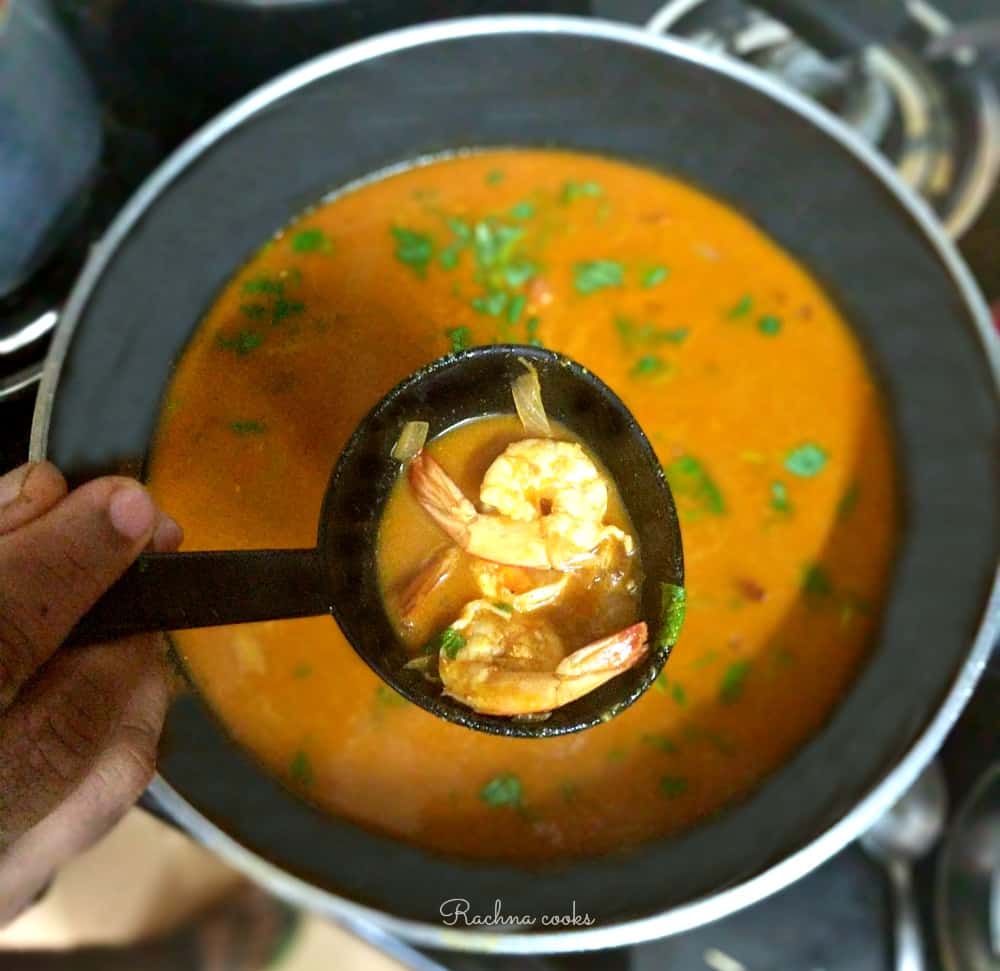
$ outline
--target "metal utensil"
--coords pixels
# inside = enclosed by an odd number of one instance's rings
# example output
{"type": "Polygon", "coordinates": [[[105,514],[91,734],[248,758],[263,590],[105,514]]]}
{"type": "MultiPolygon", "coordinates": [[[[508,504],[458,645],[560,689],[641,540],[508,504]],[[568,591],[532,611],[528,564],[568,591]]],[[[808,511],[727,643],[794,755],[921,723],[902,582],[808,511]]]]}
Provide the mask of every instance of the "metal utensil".
{"type": "Polygon", "coordinates": [[[885,867],[892,894],[893,906],[895,967],[898,971],[923,971],[925,965],[924,948],[912,882],[912,865],[931,850],[944,829],[947,813],[947,791],[940,765],[932,761],[906,793],[861,839],[862,846],[885,867]]]}

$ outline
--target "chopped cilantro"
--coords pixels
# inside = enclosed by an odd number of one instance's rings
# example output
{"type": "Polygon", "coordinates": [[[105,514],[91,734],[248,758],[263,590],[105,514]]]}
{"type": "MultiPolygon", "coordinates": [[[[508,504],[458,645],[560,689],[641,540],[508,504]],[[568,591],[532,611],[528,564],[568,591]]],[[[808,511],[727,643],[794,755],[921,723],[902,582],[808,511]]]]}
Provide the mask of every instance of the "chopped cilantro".
{"type": "Polygon", "coordinates": [[[680,707],[685,707],[687,703],[687,698],[685,690],[681,684],[677,682],[673,682],[671,686],[671,695],[675,703],[680,707]]]}
{"type": "Polygon", "coordinates": [[[581,198],[595,198],[603,195],[603,191],[600,185],[593,181],[576,182],[568,181],[564,183],[561,195],[561,199],[562,203],[567,204],[581,198]]]}
{"type": "Polygon", "coordinates": [[[738,319],[747,316],[751,311],[753,307],[753,298],[748,293],[740,298],[738,302],[727,311],[726,316],[730,319],[738,319]]]}
{"type": "Polygon", "coordinates": [[[646,269],[642,272],[641,279],[641,286],[647,289],[655,287],[667,278],[669,271],[665,266],[658,265],[646,269]]]}
{"type": "Polygon", "coordinates": [[[476,223],[473,232],[473,241],[477,262],[481,268],[488,269],[509,262],[514,245],[522,236],[524,231],[521,227],[507,226],[488,219],[476,223]]]}
{"type": "Polygon", "coordinates": [[[500,601],[492,601],[492,605],[503,613],[509,615],[513,613],[513,606],[508,603],[500,601]]]}
{"type": "Polygon", "coordinates": [[[669,798],[674,798],[684,794],[687,790],[688,784],[686,779],[682,777],[672,776],[665,776],[660,779],[660,789],[661,793],[669,798]]]}
{"type": "Polygon", "coordinates": [[[672,365],[657,355],[642,355],[629,371],[629,375],[634,378],[649,378],[667,375],[672,369],[672,365]]]}
{"type": "Polygon", "coordinates": [[[251,320],[260,320],[264,318],[267,312],[267,308],[264,304],[254,303],[245,303],[240,305],[240,311],[251,320]]]}
{"type": "Polygon", "coordinates": [[[677,641],[685,619],[687,594],[685,588],[672,583],[664,582],[661,586],[661,602],[660,627],[657,636],[657,646],[661,649],[672,647],[677,641]]]}
{"type": "Polygon", "coordinates": [[[770,486],[770,507],[774,510],[780,513],[789,513],[792,507],[789,500],[786,486],[781,481],[773,481],[770,486]]]}
{"type": "Polygon", "coordinates": [[[585,295],[589,295],[602,289],[621,286],[624,280],[624,269],[621,263],[614,261],[601,259],[597,260],[579,262],[574,265],[574,286],[578,293],[585,295]]]}
{"type": "Polygon", "coordinates": [[[389,707],[400,707],[407,704],[407,699],[385,684],[380,684],[376,690],[376,701],[380,704],[389,707]]]}
{"type": "Polygon", "coordinates": [[[449,659],[454,660],[460,650],[464,647],[466,642],[464,636],[453,627],[447,627],[434,637],[423,649],[424,654],[435,654],[442,651],[449,659]]]}
{"type": "Polygon", "coordinates": [[[521,201],[512,207],[509,214],[513,219],[520,220],[530,219],[535,214],[535,207],[531,202],[525,201],[521,201]]]}
{"type": "Polygon", "coordinates": [[[485,181],[486,180],[487,184],[494,185],[498,184],[503,181],[505,176],[503,171],[495,169],[487,173],[485,181]]]}
{"type": "Polygon", "coordinates": [[[619,747],[611,749],[608,753],[608,760],[613,763],[619,763],[625,760],[626,754],[625,750],[619,747]]]}
{"type": "Polygon", "coordinates": [[[665,670],[661,669],[654,681],[652,687],[662,693],[666,693],[668,690],[668,682],[665,670]]]}
{"type": "Polygon", "coordinates": [[[819,473],[827,463],[828,455],[824,450],[814,443],[804,443],[789,451],[784,460],[784,467],[793,474],[805,478],[811,477],[819,473]]]}
{"type": "Polygon", "coordinates": [[[311,228],[296,233],[291,240],[291,245],[293,250],[300,253],[315,252],[328,253],[332,251],[332,243],[323,231],[317,228],[311,228]]]}
{"type": "Polygon", "coordinates": [[[538,335],[540,324],[538,316],[533,316],[526,321],[525,326],[525,332],[528,339],[528,344],[532,346],[542,347],[544,345],[538,335]]]}
{"type": "Polygon", "coordinates": [[[641,737],[642,742],[666,754],[673,754],[678,752],[677,746],[667,737],[663,735],[655,733],[644,733],[641,737]]]}
{"type": "Polygon", "coordinates": [[[534,277],[537,273],[537,268],[535,264],[527,260],[515,260],[505,267],[503,272],[504,278],[507,284],[512,287],[519,287],[534,277]]]}
{"type": "Polygon", "coordinates": [[[650,323],[637,324],[633,319],[623,316],[616,316],[615,325],[624,346],[628,349],[633,349],[642,345],[655,346],[665,343],[681,344],[689,336],[689,330],[685,328],[661,329],[650,323]]]}
{"type": "Polygon", "coordinates": [[[302,750],[298,750],[291,760],[289,770],[292,781],[299,785],[306,786],[312,785],[314,781],[314,775],[309,758],[306,752],[302,750]]]}
{"type": "Polygon", "coordinates": [[[470,346],[471,336],[470,329],[466,326],[456,326],[445,331],[445,335],[450,342],[452,354],[466,349],[470,346]]]}
{"type": "Polygon", "coordinates": [[[827,571],[822,565],[813,563],[803,568],[800,587],[803,593],[816,597],[827,597],[833,592],[833,585],[827,571]]]}
{"type": "Polygon", "coordinates": [[[284,321],[287,317],[297,315],[302,313],[304,309],[303,302],[288,300],[280,295],[274,302],[272,309],[271,321],[272,325],[277,325],[284,321]]]}
{"type": "Polygon", "coordinates": [[[396,241],[395,255],[397,259],[411,267],[417,275],[423,277],[435,251],[432,240],[428,235],[399,227],[393,227],[391,231],[396,241]]]}
{"type": "Polygon", "coordinates": [[[223,335],[218,335],[216,340],[219,347],[233,351],[240,356],[246,356],[262,344],[263,338],[258,332],[251,330],[241,330],[234,339],[223,335]]]}
{"type": "Polygon", "coordinates": [[[449,228],[458,239],[464,242],[469,242],[472,237],[472,227],[464,220],[458,217],[448,217],[447,224],[449,228]]]}
{"type": "Polygon", "coordinates": [[[439,252],[438,259],[440,264],[444,269],[449,270],[453,269],[457,266],[461,252],[465,245],[460,241],[456,241],[439,252]]]}
{"type": "Polygon", "coordinates": [[[560,793],[564,801],[569,802],[575,801],[579,793],[579,787],[577,783],[567,780],[560,783],[560,793]]]}
{"type": "Polygon", "coordinates": [[[482,296],[474,298],[471,303],[472,307],[478,312],[491,316],[496,317],[501,315],[507,307],[509,296],[506,292],[500,291],[495,292],[482,296]]]}
{"type": "Polygon", "coordinates": [[[266,426],[264,422],[257,420],[235,420],[230,423],[230,429],[238,435],[254,435],[263,434],[266,430],[266,426]]]}
{"type": "Polygon", "coordinates": [[[305,678],[311,675],[312,669],[310,665],[306,664],[301,664],[293,669],[292,676],[297,679],[305,678]]]}
{"type": "Polygon", "coordinates": [[[268,294],[279,295],[283,293],[284,285],[281,280],[263,275],[244,281],[241,291],[246,294],[268,294]]]}
{"type": "Polygon", "coordinates": [[[692,455],[684,455],[665,466],[664,471],[673,492],[676,496],[685,500],[693,506],[695,515],[706,513],[710,515],[719,516],[727,512],[722,493],[704,465],[692,455]]]}
{"type": "Polygon", "coordinates": [[[520,780],[516,775],[509,773],[501,773],[493,778],[480,789],[480,798],[491,807],[513,806],[520,807],[522,799],[522,788],[520,780]]]}
{"type": "Polygon", "coordinates": [[[777,316],[771,315],[764,315],[757,322],[758,330],[763,334],[770,336],[778,334],[782,327],[782,322],[777,316]]]}
{"type": "Polygon", "coordinates": [[[750,669],[750,663],[747,659],[731,663],[725,670],[720,684],[719,695],[720,700],[726,704],[735,703],[741,697],[745,681],[750,669]]]}
{"type": "Polygon", "coordinates": [[[855,481],[850,484],[838,503],[837,510],[837,516],[839,520],[844,520],[849,516],[856,506],[860,492],[860,487],[859,482],[855,481]]]}
{"type": "Polygon", "coordinates": [[[507,319],[512,324],[516,324],[520,318],[526,304],[526,297],[522,294],[518,294],[511,299],[507,308],[507,319]]]}

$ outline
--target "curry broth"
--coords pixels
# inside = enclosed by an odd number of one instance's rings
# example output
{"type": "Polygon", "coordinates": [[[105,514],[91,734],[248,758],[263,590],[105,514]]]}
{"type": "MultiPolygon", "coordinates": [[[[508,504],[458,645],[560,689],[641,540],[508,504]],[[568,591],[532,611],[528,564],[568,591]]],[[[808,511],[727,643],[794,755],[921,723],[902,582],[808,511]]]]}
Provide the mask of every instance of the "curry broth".
{"type": "Polygon", "coordinates": [[[800,266],[737,213],[686,185],[632,165],[580,154],[511,149],[440,160],[363,186],[306,214],[264,247],[220,294],[178,366],[163,413],[149,476],[154,496],[185,526],[188,549],[312,546],[326,479],[341,447],[375,401],[406,375],[453,348],[492,340],[538,342],[578,359],[614,388],[647,431],[669,476],[681,516],[689,600],[685,627],[660,680],[638,703],[608,724],[573,736],[531,741],[478,734],[439,720],[395,695],[355,656],[331,620],[320,618],[178,633],[174,640],[200,690],[238,738],[301,795],[329,811],[441,852],[526,862],[610,851],[680,830],[757,786],[824,722],[862,664],[888,578],[897,518],[891,438],[872,377],[844,320],[800,266]]]}

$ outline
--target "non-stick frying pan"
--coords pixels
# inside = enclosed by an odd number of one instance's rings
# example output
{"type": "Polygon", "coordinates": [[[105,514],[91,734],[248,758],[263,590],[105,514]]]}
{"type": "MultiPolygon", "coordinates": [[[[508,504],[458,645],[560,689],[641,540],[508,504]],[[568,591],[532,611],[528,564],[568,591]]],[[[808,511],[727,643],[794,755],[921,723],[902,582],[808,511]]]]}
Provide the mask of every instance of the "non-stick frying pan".
{"type": "Polygon", "coordinates": [[[957,716],[997,636],[999,599],[994,588],[998,534],[997,422],[997,342],[969,273],[933,218],[873,155],[827,115],[749,70],[631,29],[590,21],[539,17],[456,21],[384,36],[322,57],[260,89],[192,138],[144,185],[110,230],[72,293],[42,384],[33,436],[34,457],[47,454],[75,480],[108,470],[141,471],[170,369],[212,298],[255,248],[290,217],[337,186],[408,159],[468,146],[560,146],[621,157],[686,179],[738,208],[810,269],[856,329],[885,390],[894,423],[905,502],[905,532],[877,645],[849,693],[817,735],[748,799],[682,836],[601,858],[541,869],[462,862],[436,856],[318,812],[286,791],[233,742],[194,693],[177,701],[169,717],[160,769],[151,791],[163,811],[226,858],[275,890],[343,921],[375,921],[387,930],[436,946],[518,951],[613,946],[685,929],[749,903],[801,876],[856,836],[912,781],[957,716]],[[443,927],[438,908],[448,898],[467,898],[472,913],[491,913],[498,898],[506,911],[539,918],[535,926],[512,933],[443,927]],[[593,926],[553,930],[540,917],[574,910],[594,918],[593,926]]]}

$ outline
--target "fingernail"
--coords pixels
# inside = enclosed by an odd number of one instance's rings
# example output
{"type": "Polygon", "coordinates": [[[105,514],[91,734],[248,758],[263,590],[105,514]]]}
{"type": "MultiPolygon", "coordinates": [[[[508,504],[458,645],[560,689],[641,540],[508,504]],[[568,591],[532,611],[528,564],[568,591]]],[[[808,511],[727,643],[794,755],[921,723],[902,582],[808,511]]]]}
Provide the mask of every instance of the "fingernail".
{"type": "Polygon", "coordinates": [[[0,511],[13,503],[20,497],[27,479],[38,463],[29,462],[0,477],[0,511]]]}
{"type": "Polygon", "coordinates": [[[143,487],[137,483],[121,487],[112,494],[109,506],[109,516],[114,529],[121,535],[131,541],[135,541],[149,534],[153,527],[157,512],[152,499],[143,487]]]}
{"type": "Polygon", "coordinates": [[[160,552],[175,552],[183,542],[184,534],[182,527],[169,516],[164,515],[154,532],[153,543],[154,550],[160,552]]]}

